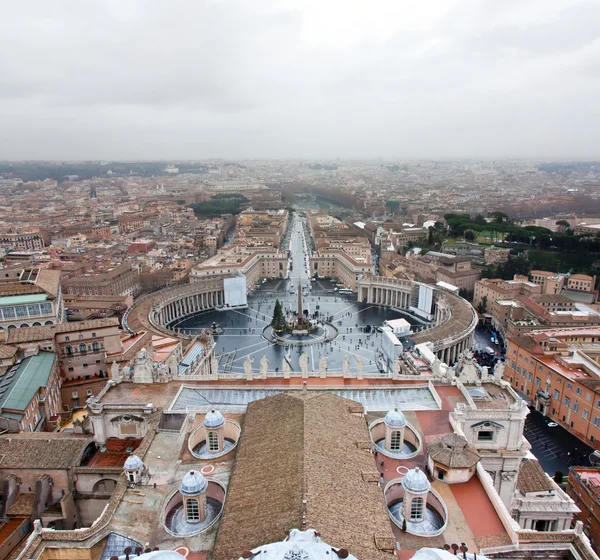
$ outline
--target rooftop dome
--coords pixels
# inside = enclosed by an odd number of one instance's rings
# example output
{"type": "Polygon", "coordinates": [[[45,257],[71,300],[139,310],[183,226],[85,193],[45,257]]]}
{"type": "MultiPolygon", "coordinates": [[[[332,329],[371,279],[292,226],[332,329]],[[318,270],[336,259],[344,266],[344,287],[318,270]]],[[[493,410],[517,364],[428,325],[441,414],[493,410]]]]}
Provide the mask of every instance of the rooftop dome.
{"type": "MultiPolygon", "coordinates": [[[[345,558],[348,560],[357,560],[357,558],[344,549],[335,549],[322,541],[314,530],[303,531],[296,529],[292,529],[287,539],[283,541],[262,546],[256,550],[255,556],[260,551],[260,558],[267,560],[296,559],[303,560],[333,560],[339,558],[345,558]]],[[[250,550],[241,556],[240,560],[252,557],[250,550]]]]}
{"type": "Polygon", "coordinates": [[[224,425],[225,420],[221,412],[213,409],[207,413],[203,421],[203,427],[210,429],[215,429],[220,427],[224,425]]]}
{"type": "Polygon", "coordinates": [[[386,414],[384,421],[386,426],[393,427],[402,428],[406,426],[407,422],[405,417],[403,413],[396,408],[390,411],[386,414]]]}
{"type": "Polygon", "coordinates": [[[137,455],[134,454],[129,456],[126,460],[124,464],[124,469],[127,470],[135,470],[143,466],[143,462],[142,461],[137,455]]]}
{"type": "Polygon", "coordinates": [[[187,495],[196,495],[200,494],[206,490],[208,486],[208,482],[204,476],[198,471],[191,470],[184,476],[179,489],[182,494],[187,495]]]}
{"type": "Polygon", "coordinates": [[[409,492],[415,494],[426,494],[430,489],[430,484],[425,473],[417,467],[408,471],[402,479],[401,483],[406,492],[409,492]]]}
{"type": "MultiPolygon", "coordinates": [[[[136,557],[142,560],[185,560],[185,557],[173,550],[159,550],[142,554],[136,557]]],[[[118,558],[125,558],[125,556],[122,556],[118,558]]]]}

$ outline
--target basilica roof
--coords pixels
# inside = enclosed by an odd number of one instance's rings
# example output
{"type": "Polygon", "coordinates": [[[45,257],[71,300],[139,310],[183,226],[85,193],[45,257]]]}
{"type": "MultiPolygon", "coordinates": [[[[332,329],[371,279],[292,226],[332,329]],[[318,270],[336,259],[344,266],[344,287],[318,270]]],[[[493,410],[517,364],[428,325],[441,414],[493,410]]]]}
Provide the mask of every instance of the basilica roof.
{"type": "MultiPolygon", "coordinates": [[[[358,559],[385,560],[390,557],[382,548],[395,546],[395,540],[381,491],[377,484],[378,475],[372,454],[368,429],[362,417],[351,413],[357,403],[327,393],[303,395],[283,394],[249,403],[244,424],[213,555],[214,560],[229,560],[240,557],[243,552],[258,549],[266,543],[278,543],[292,527],[303,527],[303,519],[322,534],[322,539],[333,547],[346,549],[358,559]],[[364,473],[376,475],[367,478],[364,473]]],[[[326,558],[333,560],[331,553],[326,558]]]]}

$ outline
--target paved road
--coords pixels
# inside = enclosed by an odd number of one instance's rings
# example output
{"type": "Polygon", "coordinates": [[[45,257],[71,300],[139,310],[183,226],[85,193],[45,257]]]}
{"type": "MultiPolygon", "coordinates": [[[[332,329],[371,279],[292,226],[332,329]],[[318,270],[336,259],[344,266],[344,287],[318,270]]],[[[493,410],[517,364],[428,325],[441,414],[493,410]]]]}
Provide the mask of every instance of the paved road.
{"type": "Polygon", "coordinates": [[[292,289],[297,290],[299,281],[304,286],[308,285],[310,280],[309,277],[307,250],[306,240],[303,228],[302,220],[297,214],[293,214],[293,222],[291,230],[291,250],[292,270],[289,275],[288,289],[292,289]]]}
{"type": "Polygon", "coordinates": [[[559,425],[550,429],[546,424],[547,419],[539,412],[533,410],[528,416],[525,423],[524,435],[532,446],[531,450],[538,460],[545,472],[552,476],[560,469],[566,477],[570,466],[589,466],[589,454],[594,450],[588,446],[559,425]]]}

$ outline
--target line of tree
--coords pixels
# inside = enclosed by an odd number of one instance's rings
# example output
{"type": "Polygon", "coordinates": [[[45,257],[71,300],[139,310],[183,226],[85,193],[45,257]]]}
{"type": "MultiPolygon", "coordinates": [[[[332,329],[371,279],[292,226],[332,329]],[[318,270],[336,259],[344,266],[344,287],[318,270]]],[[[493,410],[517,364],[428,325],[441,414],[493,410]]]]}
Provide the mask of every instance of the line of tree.
{"type": "Polygon", "coordinates": [[[193,210],[195,215],[200,218],[220,217],[224,214],[230,214],[237,215],[246,207],[249,202],[248,198],[238,193],[220,193],[212,196],[210,200],[191,204],[190,206],[193,210]]]}

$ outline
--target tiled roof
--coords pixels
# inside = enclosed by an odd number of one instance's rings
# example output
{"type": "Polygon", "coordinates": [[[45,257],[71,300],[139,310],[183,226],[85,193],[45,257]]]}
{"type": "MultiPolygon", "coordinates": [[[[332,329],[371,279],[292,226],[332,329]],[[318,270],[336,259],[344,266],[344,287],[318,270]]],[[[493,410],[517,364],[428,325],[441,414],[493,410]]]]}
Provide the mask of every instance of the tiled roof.
{"type": "Polygon", "coordinates": [[[119,320],[116,316],[111,318],[95,319],[90,320],[61,323],[50,326],[25,327],[17,329],[8,329],[6,332],[6,343],[13,344],[53,339],[54,334],[75,332],[114,326],[119,326],[119,320]]]}
{"type": "Polygon", "coordinates": [[[79,437],[67,434],[49,433],[24,433],[0,436],[0,469],[65,469],[71,466],[78,466],[84,451],[88,444],[92,442],[92,438],[83,436],[79,437]]]}
{"type": "Polygon", "coordinates": [[[303,513],[306,512],[306,526],[318,530],[325,541],[336,547],[343,547],[359,558],[382,560],[390,557],[375,546],[375,537],[394,541],[388,516],[379,485],[363,480],[362,473],[377,471],[370,450],[359,449],[356,442],[369,442],[369,435],[363,418],[351,414],[349,408],[357,403],[325,393],[310,396],[282,394],[249,404],[214,552],[214,560],[228,560],[239,557],[242,552],[271,542],[281,541],[289,529],[303,527],[303,513]]]}
{"type": "Polygon", "coordinates": [[[38,274],[35,284],[39,287],[50,294],[55,297],[58,295],[59,290],[60,270],[45,269],[41,269],[38,274]]]}
{"type": "Polygon", "coordinates": [[[480,458],[479,454],[474,447],[470,446],[465,438],[454,433],[450,433],[430,443],[427,448],[428,455],[435,461],[450,468],[471,468],[478,462],[480,458]]]}
{"type": "Polygon", "coordinates": [[[517,488],[524,494],[532,492],[538,492],[554,490],[554,486],[539,464],[538,460],[524,460],[520,465],[517,481],[517,488]]]}

